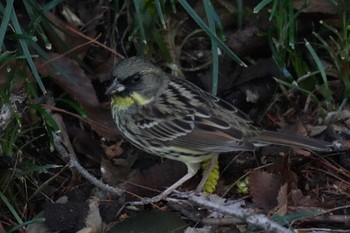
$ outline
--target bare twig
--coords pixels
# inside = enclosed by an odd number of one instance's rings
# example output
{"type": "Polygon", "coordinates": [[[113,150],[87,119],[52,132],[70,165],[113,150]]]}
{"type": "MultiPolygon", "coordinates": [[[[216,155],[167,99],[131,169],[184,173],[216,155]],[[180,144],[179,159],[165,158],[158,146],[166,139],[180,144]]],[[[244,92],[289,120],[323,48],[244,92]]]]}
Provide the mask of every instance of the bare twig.
{"type": "Polygon", "coordinates": [[[283,227],[275,222],[274,222],[268,218],[264,215],[260,214],[255,214],[252,210],[246,209],[241,208],[237,206],[234,207],[236,208],[230,208],[211,201],[206,199],[202,196],[198,196],[192,195],[194,196],[190,197],[190,201],[202,206],[213,209],[222,213],[228,214],[244,220],[248,223],[261,228],[265,230],[265,232],[288,233],[293,233],[293,231],[289,229],[283,227]]]}
{"type": "MultiPolygon", "coordinates": [[[[83,168],[77,160],[73,150],[69,150],[69,142],[67,146],[65,145],[64,141],[68,141],[64,139],[64,134],[63,136],[59,133],[53,133],[54,143],[55,148],[57,152],[62,159],[67,162],[67,163],[70,167],[74,167],[79,173],[91,183],[101,189],[111,193],[116,194],[120,196],[124,191],[115,187],[105,184],[92,175],[84,168],[83,168]],[[70,153],[67,151],[71,151],[70,153]]],[[[56,114],[55,119],[60,129],[61,129],[65,128],[62,121],[58,119],[56,114]]],[[[65,129],[60,131],[65,132],[65,129]]]]}

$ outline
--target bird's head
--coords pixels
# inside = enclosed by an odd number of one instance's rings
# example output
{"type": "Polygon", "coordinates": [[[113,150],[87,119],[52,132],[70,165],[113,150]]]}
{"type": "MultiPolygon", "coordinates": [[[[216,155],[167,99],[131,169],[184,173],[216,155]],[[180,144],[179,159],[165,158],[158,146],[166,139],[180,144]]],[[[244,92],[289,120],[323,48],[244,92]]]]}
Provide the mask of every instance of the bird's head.
{"type": "Polygon", "coordinates": [[[167,84],[168,80],[167,76],[161,69],[144,59],[136,57],[132,57],[121,61],[117,64],[112,73],[113,79],[111,86],[107,90],[105,94],[111,96],[112,100],[112,105],[119,110],[125,110],[131,107],[140,106],[150,103],[155,100],[164,89],[167,84]]]}

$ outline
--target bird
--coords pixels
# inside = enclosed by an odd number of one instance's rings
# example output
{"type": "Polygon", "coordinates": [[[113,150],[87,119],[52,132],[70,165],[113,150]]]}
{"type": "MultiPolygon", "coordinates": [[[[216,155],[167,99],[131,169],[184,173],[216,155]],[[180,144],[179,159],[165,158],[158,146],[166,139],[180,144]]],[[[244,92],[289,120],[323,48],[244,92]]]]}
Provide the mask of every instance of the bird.
{"type": "Polygon", "coordinates": [[[291,134],[267,130],[257,127],[249,117],[234,106],[224,100],[205,91],[185,79],[167,73],[147,59],[139,57],[131,57],[120,61],[112,70],[112,82],[105,92],[110,98],[111,114],[122,136],[134,146],[148,153],[166,158],[183,162],[187,167],[187,173],[180,179],[160,194],[152,198],[150,202],[155,202],[163,199],[196,174],[200,167],[201,162],[217,157],[218,153],[237,151],[253,151],[258,147],[271,144],[291,146],[302,148],[313,151],[325,152],[332,151],[331,144],[322,140],[307,138],[291,134]]]}

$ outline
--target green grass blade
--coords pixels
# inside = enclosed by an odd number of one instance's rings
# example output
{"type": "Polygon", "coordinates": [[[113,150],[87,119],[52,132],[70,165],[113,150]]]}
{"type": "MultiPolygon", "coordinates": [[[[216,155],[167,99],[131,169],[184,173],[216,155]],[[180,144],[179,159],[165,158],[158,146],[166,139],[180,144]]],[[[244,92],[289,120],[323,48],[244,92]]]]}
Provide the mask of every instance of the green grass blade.
{"type": "Polygon", "coordinates": [[[66,104],[70,107],[72,108],[84,118],[87,118],[88,116],[86,111],[78,104],[77,103],[70,100],[61,98],[57,98],[56,101],[56,102],[60,102],[60,101],[66,104]]]}
{"type": "Polygon", "coordinates": [[[193,19],[210,37],[211,38],[217,42],[219,47],[231,58],[240,65],[245,67],[247,66],[236,54],[232,52],[222,40],[211,30],[199,16],[194,10],[187,2],[186,0],[179,0],[179,2],[182,6],[193,19]]]}
{"type": "Polygon", "coordinates": [[[13,151],[15,147],[15,143],[18,138],[19,134],[20,125],[13,122],[11,126],[9,126],[5,129],[5,133],[2,135],[2,139],[3,137],[5,143],[1,145],[1,151],[3,154],[10,155],[14,153],[13,151]]]}
{"type": "Polygon", "coordinates": [[[45,4],[42,8],[43,12],[47,12],[54,8],[59,4],[63,2],[63,0],[52,0],[52,1],[45,4]]]}
{"type": "Polygon", "coordinates": [[[47,131],[49,132],[51,131],[55,132],[59,132],[60,130],[56,122],[48,112],[44,109],[43,109],[41,105],[33,104],[32,107],[34,109],[39,112],[39,113],[43,118],[43,119],[51,128],[52,129],[47,131]]]}
{"type": "MultiPolygon", "coordinates": [[[[35,79],[39,87],[45,96],[46,92],[46,90],[42,82],[38,72],[36,68],[31,55],[29,51],[29,49],[26,43],[23,39],[20,39],[19,42],[21,46],[23,53],[35,79]]],[[[12,12],[11,19],[13,27],[17,34],[23,34],[17,17],[14,9],[12,9],[12,12]]]]}
{"type": "Polygon", "coordinates": [[[273,79],[278,83],[288,87],[292,89],[300,91],[312,97],[312,99],[316,101],[318,104],[318,100],[316,96],[311,92],[305,89],[298,86],[296,82],[291,83],[283,81],[283,80],[276,78],[273,79]]]}
{"type": "MultiPolygon", "coordinates": [[[[225,41],[226,40],[226,36],[225,33],[224,28],[220,19],[220,17],[213,6],[213,5],[210,1],[211,7],[211,13],[214,20],[215,26],[215,32],[221,40],[225,41]]],[[[202,0],[204,1],[206,0],[202,0]]]]}
{"type": "Polygon", "coordinates": [[[14,227],[7,231],[9,232],[6,233],[11,233],[16,231],[19,230],[19,229],[32,224],[40,223],[45,222],[46,219],[44,218],[35,218],[33,219],[32,219],[28,221],[22,223],[14,227]]]}
{"type": "Polygon", "coordinates": [[[22,220],[15,209],[14,208],[10,203],[5,195],[0,191],[0,198],[7,207],[14,217],[19,224],[22,224],[23,222],[22,220]]]}
{"type": "Polygon", "coordinates": [[[166,27],[165,20],[161,5],[160,0],[155,0],[155,3],[158,15],[160,19],[162,25],[164,29],[168,29],[166,27]]]}
{"type": "Polygon", "coordinates": [[[293,50],[295,47],[295,22],[296,20],[294,16],[294,10],[291,2],[288,1],[288,17],[289,21],[288,30],[288,37],[289,45],[293,50]]]}
{"type": "Polygon", "coordinates": [[[284,216],[276,215],[272,216],[272,220],[277,222],[278,223],[283,224],[287,224],[291,222],[296,220],[305,218],[310,217],[321,214],[324,212],[321,210],[311,210],[311,211],[296,213],[285,215],[284,216]]]}
{"type": "Polygon", "coordinates": [[[238,28],[242,28],[243,24],[243,15],[244,9],[243,4],[243,0],[236,0],[237,10],[238,14],[237,15],[237,22],[238,28]]]}
{"type": "Polygon", "coordinates": [[[341,41],[343,39],[341,35],[340,35],[338,30],[335,28],[325,23],[323,23],[325,22],[321,20],[319,23],[332,32],[336,35],[339,41],[341,41]]]}
{"type": "Polygon", "coordinates": [[[329,87],[327,78],[326,73],[321,61],[316,52],[311,45],[306,39],[305,41],[305,45],[308,50],[313,58],[320,72],[323,82],[324,86],[325,96],[327,102],[327,106],[329,103],[333,103],[333,99],[331,91],[329,87]]]}
{"type": "Polygon", "coordinates": [[[273,18],[273,17],[276,13],[277,8],[278,4],[279,1],[273,1],[273,3],[269,19],[270,22],[273,18]]]}
{"type": "Polygon", "coordinates": [[[173,13],[176,14],[177,12],[175,2],[175,0],[170,0],[170,2],[171,8],[173,13]]]}
{"type": "Polygon", "coordinates": [[[12,61],[18,59],[18,57],[17,59],[14,55],[13,57],[13,52],[5,51],[1,53],[0,54],[0,64],[5,64],[7,62],[12,61]]]}
{"type": "MultiPolygon", "coordinates": [[[[273,1],[271,0],[264,0],[262,1],[254,8],[253,13],[257,13],[267,5],[271,2],[273,1]]],[[[275,2],[277,2],[276,0],[275,2]]]]}
{"type": "Polygon", "coordinates": [[[3,42],[6,32],[9,22],[13,8],[13,4],[14,0],[8,0],[7,3],[6,7],[4,11],[0,28],[0,53],[2,50],[2,46],[3,42]]]}
{"type": "MultiPolygon", "coordinates": [[[[323,46],[328,52],[336,68],[336,70],[340,70],[340,65],[337,58],[338,53],[335,53],[326,40],[323,39],[318,33],[314,32],[313,31],[313,35],[320,41],[323,46]]],[[[330,37],[330,40],[334,42],[334,44],[339,51],[341,49],[339,45],[336,41],[333,40],[333,37],[330,37]]]]}
{"type": "MultiPolygon", "coordinates": [[[[218,83],[218,65],[219,67],[218,58],[219,54],[218,53],[218,47],[217,42],[213,39],[211,37],[212,53],[212,59],[213,63],[212,67],[213,67],[212,87],[212,93],[213,95],[217,95],[218,83]]],[[[204,6],[208,21],[209,25],[209,28],[214,32],[216,32],[215,21],[213,11],[213,7],[210,0],[203,0],[204,6]]]]}
{"type": "Polygon", "coordinates": [[[142,1],[134,0],[134,4],[136,15],[136,19],[138,26],[138,27],[140,31],[142,41],[142,45],[147,45],[147,41],[145,32],[144,28],[143,23],[141,12],[141,7],[142,1]]]}

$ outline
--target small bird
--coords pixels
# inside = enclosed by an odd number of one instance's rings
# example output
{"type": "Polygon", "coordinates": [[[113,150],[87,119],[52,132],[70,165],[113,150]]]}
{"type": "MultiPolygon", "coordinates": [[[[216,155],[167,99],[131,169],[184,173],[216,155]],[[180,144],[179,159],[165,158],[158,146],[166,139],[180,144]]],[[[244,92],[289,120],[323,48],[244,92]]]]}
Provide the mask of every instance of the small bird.
{"type": "Polygon", "coordinates": [[[111,96],[111,108],[112,116],[120,132],[124,138],[138,148],[149,153],[170,159],[181,161],[187,165],[187,174],[159,195],[151,199],[156,202],[164,198],[186,181],[196,174],[200,167],[200,163],[218,155],[223,152],[240,151],[252,151],[262,145],[272,144],[294,146],[314,151],[331,151],[331,145],[326,142],[278,132],[264,130],[254,126],[249,117],[227,102],[201,89],[188,81],[166,73],[145,59],[137,57],[131,57],[118,63],[112,72],[113,80],[111,86],[107,89],[106,94],[111,96]]]}

